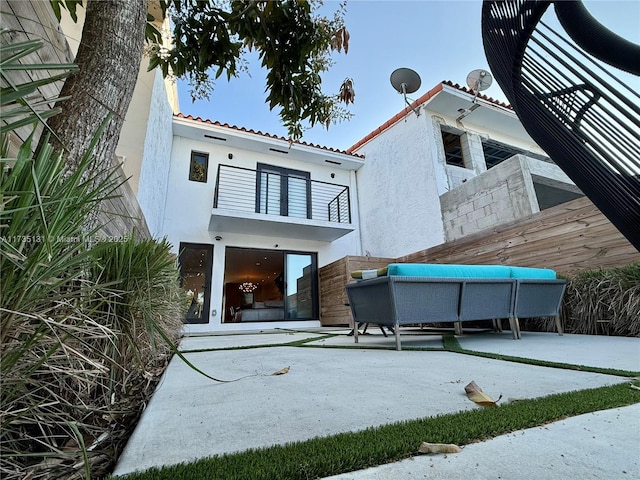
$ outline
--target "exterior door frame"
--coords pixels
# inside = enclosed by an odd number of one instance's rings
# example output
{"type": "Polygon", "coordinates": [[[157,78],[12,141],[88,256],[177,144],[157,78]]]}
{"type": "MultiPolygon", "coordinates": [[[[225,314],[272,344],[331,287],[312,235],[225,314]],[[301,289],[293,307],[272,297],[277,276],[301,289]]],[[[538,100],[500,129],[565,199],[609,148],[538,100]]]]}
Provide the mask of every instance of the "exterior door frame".
{"type": "Polygon", "coordinates": [[[285,283],[285,292],[284,296],[285,310],[285,321],[290,321],[301,320],[305,321],[310,320],[319,320],[319,284],[318,277],[317,252],[310,252],[290,250],[284,250],[283,267],[285,283]],[[290,308],[287,295],[287,283],[292,280],[288,278],[288,266],[287,264],[289,255],[298,255],[300,256],[309,255],[311,259],[311,282],[312,304],[312,314],[310,318],[289,318],[289,309],[290,308]]]}
{"type": "Polygon", "coordinates": [[[201,318],[197,321],[188,319],[185,316],[184,323],[191,324],[205,324],[209,323],[210,319],[211,291],[212,276],[213,256],[214,245],[208,244],[184,242],[180,242],[179,248],[180,281],[183,286],[183,270],[185,251],[187,249],[201,249],[205,250],[204,271],[204,299],[201,318]]]}

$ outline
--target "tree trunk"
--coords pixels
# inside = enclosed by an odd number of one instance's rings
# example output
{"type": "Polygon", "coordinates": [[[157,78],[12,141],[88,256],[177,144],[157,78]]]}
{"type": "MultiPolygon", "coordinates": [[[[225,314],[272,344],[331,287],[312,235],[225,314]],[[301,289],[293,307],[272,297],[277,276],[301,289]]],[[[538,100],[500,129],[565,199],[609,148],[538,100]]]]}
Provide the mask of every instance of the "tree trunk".
{"type": "Polygon", "coordinates": [[[48,124],[57,137],[51,140],[56,149],[64,148],[68,166],[73,168],[86,153],[95,134],[110,112],[112,116],[94,148],[93,163],[98,171],[109,168],[114,155],[127,110],[133,94],[141,61],[144,42],[148,0],[88,0],[86,7],[86,16],[81,40],[75,61],[79,67],[79,72],[67,79],[61,91],[61,97],[71,97],[59,103],[62,108],[61,113],[49,119],[48,124]]]}

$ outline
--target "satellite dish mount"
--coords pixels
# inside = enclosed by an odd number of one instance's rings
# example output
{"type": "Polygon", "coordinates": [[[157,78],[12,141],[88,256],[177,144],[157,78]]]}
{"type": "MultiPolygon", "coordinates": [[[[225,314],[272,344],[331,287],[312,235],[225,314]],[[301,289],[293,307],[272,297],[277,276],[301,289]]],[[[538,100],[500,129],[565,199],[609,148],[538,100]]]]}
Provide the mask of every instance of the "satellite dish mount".
{"type": "Polygon", "coordinates": [[[414,71],[408,68],[398,68],[391,73],[390,81],[395,90],[403,95],[405,102],[418,117],[420,114],[419,110],[413,107],[407,98],[407,94],[413,93],[419,89],[421,84],[420,76],[414,71]]]}
{"type": "Polygon", "coordinates": [[[488,89],[491,85],[493,80],[491,74],[487,70],[481,69],[476,69],[469,73],[466,80],[467,82],[467,86],[475,93],[473,103],[476,103],[479,92],[488,89]]]}

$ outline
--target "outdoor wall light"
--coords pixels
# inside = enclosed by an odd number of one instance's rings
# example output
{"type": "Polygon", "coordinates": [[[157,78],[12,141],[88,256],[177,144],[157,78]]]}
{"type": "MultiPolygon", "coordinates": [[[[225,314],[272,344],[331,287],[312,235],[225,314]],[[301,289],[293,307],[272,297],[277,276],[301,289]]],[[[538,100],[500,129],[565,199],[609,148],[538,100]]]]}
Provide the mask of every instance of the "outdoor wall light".
{"type": "Polygon", "coordinates": [[[233,155],[232,153],[228,153],[228,159],[231,160],[233,159],[233,155]]]}
{"type": "Polygon", "coordinates": [[[215,235],[215,240],[218,241],[222,240],[222,237],[218,235],[216,237],[215,235]]]}

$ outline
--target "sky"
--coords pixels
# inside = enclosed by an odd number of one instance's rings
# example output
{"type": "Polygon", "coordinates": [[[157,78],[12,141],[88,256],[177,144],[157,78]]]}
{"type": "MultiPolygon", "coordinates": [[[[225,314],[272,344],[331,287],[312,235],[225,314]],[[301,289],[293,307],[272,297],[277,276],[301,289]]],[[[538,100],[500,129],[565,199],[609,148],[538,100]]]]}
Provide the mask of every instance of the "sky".
{"type": "MultiPolygon", "coordinates": [[[[333,53],[335,64],[323,77],[323,92],[335,94],[346,77],[353,79],[356,94],[355,103],[348,108],[355,115],[350,120],[330,125],[328,130],[318,124],[305,132],[302,141],[343,150],[351,146],[404,108],[403,97],[394,90],[389,81],[391,73],[399,67],[411,68],[421,76],[421,87],[408,97],[415,100],[441,82],[449,80],[466,87],[466,77],[473,69],[488,69],[481,38],[481,0],[348,0],[345,24],[351,36],[348,54],[333,53]]],[[[287,132],[280,122],[276,109],[271,112],[265,102],[265,73],[254,54],[248,57],[250,76],[244,73],[228,82],[224,76],[218,80],[209,100],[191,101],[188,84],[178,81],[180,110],[183,114],[285,137],[287,132]]],[[[640,43],[640,0],[585,0],[584,4],[591,14],[609,29],[635,43],[640,43]]],[[[495,81],[483,94],[502,102],[508,102],[495,81]]],[[[322,12],[330,18],[339,5],[337,1],[325,0],[322,12]]]]}

